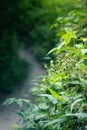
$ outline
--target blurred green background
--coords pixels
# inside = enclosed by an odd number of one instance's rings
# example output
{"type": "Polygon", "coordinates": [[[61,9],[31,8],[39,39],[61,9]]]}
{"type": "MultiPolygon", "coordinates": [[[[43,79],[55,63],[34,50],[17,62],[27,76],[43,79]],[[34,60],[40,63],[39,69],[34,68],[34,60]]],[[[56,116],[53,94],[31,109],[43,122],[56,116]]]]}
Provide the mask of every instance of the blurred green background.
{"type": "Polygon", "coordinates": [[[52,49],[59,41],[59,39],[60,35],[66,30],[63,30],[63,24],[67,23],[66,28],[69,26],[68,22],[75,23],[79,21],[78,19],[83,20],[83,12],[82,13],[80,12],[80,15],[77,11],[78,9],[81,10],[83,7],[84,9],[83,11],[86,12],[86,8],[85,8],[84,8],[87,3],[85,0],[84,1],[76,0],[63,0],[65,1],[59,0],[8,0],[2,0],[4,1],[0,1],[0,91],[8,92],[12,91],[13,87],[13,86],[17,85],[23,81],[27,76],[28,64],[26,61],[20,59],[18,55],[18,51],[19,51],[21,47],[27,48],[31,50],[36,56],[40,61],[43,61],[44,57],[50,49],[52,49]],[[71,17],[70,16],[69,12],[73,12],[73,17],[71,17]],[[74,17],[77,17],[77,21],[73,21],[74,17]],[[61,17],[62,15],[63,19],[61,17]]]}

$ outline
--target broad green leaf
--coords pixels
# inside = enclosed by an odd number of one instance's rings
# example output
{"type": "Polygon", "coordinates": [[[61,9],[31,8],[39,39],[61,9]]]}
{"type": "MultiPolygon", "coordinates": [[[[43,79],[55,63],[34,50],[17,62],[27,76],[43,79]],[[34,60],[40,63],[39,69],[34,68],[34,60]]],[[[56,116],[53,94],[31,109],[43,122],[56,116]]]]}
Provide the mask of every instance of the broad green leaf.
{"type": "Polygon", "coordinates": [[[76,35],[74,31],[69,31],[61,37],[63,38],[61,39],[64,39],[64,44],[65,46],[69,44],[72,38],[76,39],[76,35]]]}

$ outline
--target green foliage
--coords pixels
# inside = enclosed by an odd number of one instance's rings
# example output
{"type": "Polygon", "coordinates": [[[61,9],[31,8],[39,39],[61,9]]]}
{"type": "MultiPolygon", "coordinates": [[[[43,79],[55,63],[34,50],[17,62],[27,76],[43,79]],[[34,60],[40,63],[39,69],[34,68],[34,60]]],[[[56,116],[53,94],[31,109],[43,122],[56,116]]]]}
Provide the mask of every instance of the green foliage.
{"type": "Polygon", "coordinates": [[[0,91],[4,91],[4,92],[8,91],[9,92],[13,90],[13,86],[16,86],[17,85],[26,78],[27,74],[28,66],[29,66],[27,62],[23,60],[20,59],[17,53],[18,53],[18,42],[16,34],[12,35],[14,36],[9,36],[9,33],[5,34],[2,38],[0,42],[1,42],[0,47],[0,91]]]}
{"type": "MultiPolygon", "coordinates": [[[[44,57],[48,51],[54,47],[56,43],[55,37],[56,31],[54,28],[50,27],[54,22],[57,16],[59,17],[59,16],[63,15],[65,16],[68,12],[74,8],[74,2],[71,1],[73,0],[66,1],[68,0],[65,0],[63,3],[61,0],[57,1],[58,0],[51,1],[53,0],[48,1],[40,0],[40,1],[38,0],[34,1],[28,0],[27,3],[26,11],[24,16],[22,16],[24,22],[22,26],[22,30],[19,34],[21,39],[23,43],[23,40],[25,45],[25,42],[27,47],[34,46],[39,49],[33,49],[34,53],[35,53],[39,60],[42,60],[42,57],[44,57]],[[64,4],[66,4],[67,8],[64,8],[64,4]],[[70,1],[71,3],[68,2],[70,1]]],[[[24,3],[26,3],[25,1],[24,3]]]]}
{"type": "Polygon", "coordinates": [[[86,42],[83,44],[83,40],[82,39],[78,45],[78,43],[79,39],[76,36],[74,32],[68,32],[61,37],[64,39],[62,43],[56,48],[49,53],[53,52],[57,55],[55,63],[55,65],[52,61],[51,64],[50,68],[48,68],[48,74],[44,77],[43,78],[42,82],[36,87],[40,87],[34,89],[33,92],[37,94],[41,93],[38,102],[38,106],[41,102],[42,104],[44,103],[47,108],[43,113],[46,113],[46,116],[39,121],[43,122],[43,128],[52,130],[69,129],[67,130],[76,129],[84,129],[86,128],[87,116],[87,101],[86,90],[87,92],[86,85],[86,78],[87,80],[86,74],[87,68],[86,64],[87,52],[87,45],[85,44],[86,42]],[[69,38],[69,42],[67,42],[68,35],[70,35],[71,39],[71,41],[69,38]],[[82,83],[83,81],[85,85],[82,85],[81,80],[83,80],[82,83]],[[85,90],[84,92],[84,87],[82,86],[85,86],[85,90]],[[84,54],[83,52],[82,50],[84,50],[84,54]]]}
{"type": "MultiPolygon", "coordinates": [[[[50,66],[47,70],[47,75],[43,77],[43,78],[40,83],[41,84],[37,84],[37,87],[33,89],[33,92],[36,96],[36,103],[34,103],[28,102],[28,104],[27,109],[22,110],[18,113],[23,119],[24,127],[21,129],[26,130],[30,129],[41,130],[46,130],[44,129],[51,130],[56,130],[56,129],[60,130],[62,129],[67,130],[78,129],[82,129],[86,130],[87,124],[87,86],[87,80],[86,82],[87,77],[86,76],[87,68],[86,64],[87,50],[84,51],[84,54],[82,50],[86,49],[87,45],[83,44],[83,40],[82,39],[78,45],[78,40],[79,40],[75,34],[73,35],[74,32],[67,32],[68,33],[64,34],[64,40],[62,45],[62,43],[57,47],[55,52],[54,52],[56,56],[56,60],[54,64],[51,60],[50,66]],[[67,44],[66,45],[67,41],[66,39],[69,34],[70,33],[71,39],[69,43],[67,44]]],[[[16,100],[16,102],[20,102],[19,105],[22,100],[16,100]]],[[[12,103],[12,100],[7,100],[11,103],[12,103]]]]}
{"type": "MultiPolygon", "coordinates": [[[[59,1],[55,0],[46,1],[42,0],[22,0],[16,1],[18,0],[13,1],[9,0],[10,1],[4,0],[0,2],[0,35],[0,74],[1,72],[0,81],[0,90],[5,91],[11,91],[12,88],[13,90],[13,86],[14,86],[21,82],[26,76],[26,74],[28,66],[26,62],[22,61],[18,58],[18,49],[21,44],[26,44],[27,48],[31,46],[35,46],[33,47],[37,49],[33,49],[34,52],[39,60],[43,60],[42,56],[43,58],[49,50],[54,47],[56,42],[55,37],[56,31],[55,27],[50,27],[54,22],[57,16],[60,17],[61,15],[64,16],[74,8],[75,4],[72,0],[66,1],[68,0],[66,0],[63,2],[60,0],[59,1]],[[65,4],[66,6],[66,7],[64,6],[65,4]]],[[[48,61],[52,58],[47,58],[48,60],[48,61]]],[[[56,26],[57,28],[57,24],[55,24],[56,26]]],[[[49,56],[52,57],[52,55],[49,56]]],[[[46,58],[44,59],[45,61],[46,59],[46,58]]]]}
{"type": "Polygon", "coordinates": [[[85,0],[81,1],[77,0],[71,1],[66,0],[62,2],[60,0],[59,3],[59,12],[67,10],[67,13],[61,13],[61,17],[58,17],[56,23],[52,27],[56,29],[58,38],[60,37],[59,44],[48,53],[48,55],[52,53],[55,57],[54,61],[50,60],[50,66],[47,67],[47,73],[42,79],[36,86],[33,90],[33,94],[35,95],[35,99],[34,103],[29,101],[28,104],[27,109],[22,110],[18,113],[23,119],[24,126],[21,130],[28,130],[30,129],[37,130],[86,130],[87,128],[87,40],[86,35],[87,31],[87,27],[85,23],[86,19],[86,15],[87,10],[86,6],[87,2],[85,0]],[[71,5],[74,4],[74,7],[71,5]]]}
{"type": "Polygon", "coordinates": [[[29,103],[29,102],[27,99],[23,99],[19,98],[21,99],[13,98],[9,98],[5,101],[4,101],[3,105],[9,105],[13,103],[13,102],[16,103],[21,107],[22,107],[23,103],[24,102],[29,103]]]}
{"type": "Polygon", "coordinates": [[[21,23],[21,19],[20,15],[22,14],[21,10],[22,12],[23,4],[21,8],[22,0],[20,4],[20,1],[12,1],[10,0],[9,2],[6,0],[2,0],[4,1],[0,1],[0,33],[0,91],[8,92],[12,91],[13,87],[14,86],[18,85],[27,75],[28,65],[28,63],[23,60],[20,59],[18,55],[19,42],[18,38],[18,34],[22,24],[21,23]]]}

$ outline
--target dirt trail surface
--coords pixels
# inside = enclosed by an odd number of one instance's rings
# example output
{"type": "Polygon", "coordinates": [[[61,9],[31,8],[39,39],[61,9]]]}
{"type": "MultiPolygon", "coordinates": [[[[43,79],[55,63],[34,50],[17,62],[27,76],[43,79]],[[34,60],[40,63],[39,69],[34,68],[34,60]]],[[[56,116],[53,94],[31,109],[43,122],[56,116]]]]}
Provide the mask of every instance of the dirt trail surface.
{"type": "MultiPolygon", "coordinates": [[[[43,75],[45,74],[45,70],[43,68],[37,61],[33,55],[28,52],[27,52],[23,50],[21,50],[19,54],[20,54],[20,57],[24,59],[28,62],[32,64],[31,65],[28,78],[22,83],[21,88],[20,86],[16,88],[16,90],[12,93],[7,96],[7,98],[14,97],[21,98],[25,98],[29,99],[33,97],[32,96],[31,88],[34,86],[33,83],[34,80],[38,80],[38,77],[43,75]]],[[[0,109],[0,130],[12,130],[14,124],[19,124],[21,127],[22,121],[18,115],[16,113],[20,110],[18,106],[14,104],[7,106],[1,106],[0,109]]]]}

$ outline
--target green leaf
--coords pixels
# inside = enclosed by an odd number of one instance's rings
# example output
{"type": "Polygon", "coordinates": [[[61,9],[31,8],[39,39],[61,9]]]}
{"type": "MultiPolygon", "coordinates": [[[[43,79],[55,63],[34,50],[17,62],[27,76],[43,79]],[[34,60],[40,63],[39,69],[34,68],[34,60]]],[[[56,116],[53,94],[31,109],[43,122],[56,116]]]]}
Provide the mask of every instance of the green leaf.
{"type": "Polygon", "coordinates": [[[23,104],[23,100],[21,99],[17,99],[16,102],[21,108],[23,104]]]}
{"type": "Polygon", "coordinates": [[[41,94],[38,96],[46,97],[51,101],[55,101],[56,104],[57,102],[56,98],[52,95],[48,94],[41,94]]]}
{"type": "Polygon", "coordinates": [[[87,80],[83,79],[85,78],[80,78],[81,83],[83,86],[87,86],[87,80]]]}
{"type": "Polygon", "coordinates": [[[21,107],[22,107],[23,103],[24,102],[29,103],[29,100],[25,99],[21,99],[13,98],[8,98],[8,100],[7,98],[3,104],[4,105],[9,105],[15,102],[16,103],[21,107]]]}
{"type": "Polygon", "coordinates": [[[61,37],[63,38],[61,39],[64,39],[64,44],[65,46],[69,44],[72,38],[75,39],[76,39],[76,36],[75,31],[69,31],[61,37]]]}
{"type": "Polygon", "coordinates": [[[62,50],[66,49],[64,47],[63,49],[64,43],[63,41],[61,44],[54,48],[50,51],[49,51],[47,55],[48,55],[54,52],[57,54],[59,54],[62,50]]]}
{"type": "Polygon", "coordinates": [[[74,101],[71,105],[71,113],[73,109],[73,108],[77,103],[82,101],[84,99],[78,99],[74,101]]]}
{"type": "Polygon", "coordinates": [[[60,94],[58,94],[53,90],[50,88],[48,88],[49,92],[56,98],[60,101],[64,100],[58,95],[60,94]]]}
{"type": "Polygon", "coordinates": [[[45,117],[46,115],[40,110],[38,110],[36,111],[34,117],[35,115],[35,120],[37,120],[45,117]]]}
{"type": "Polygon", "coordinates": [[[66,116],[75,116],[79,118],[87,118],[87,113],[78,113],[72,114],[74,113],[70,113],[65,115],[66,116]]]}
{"type": "Polygon", "coordinates": [[[49,106],[45,103],[41,103],[38,105],[41,110],[45,110],[49,108],[49,106]]]}
{"type": "Polygon", "coordinates": [[[20,117],[25,118],[25,113],[22,109],[21,111],[17,113],[20,117]]]}
{"type": "Polygon", "coordinates": [[[57,49],[58,48],[53,48],[52,50],[47,53],[47,55],[48,55],[56,51],[57,49]]]}
{"type": "Polygon", "coordinates": [[[58,118],[60,119],[55,119],[51,121],[50,121],[44,125],[44,129],[45,128],[50,125],[52,125],[56,123],[60,123],[59,124],[63,122],[64,120],[64,118],[58,118]]]}
{"type": "Polygon", "coordinates": [[[6,99],[3,103],[3,105],[9,105],[15,102],[16,98],[10,98],[6,99]]]}

